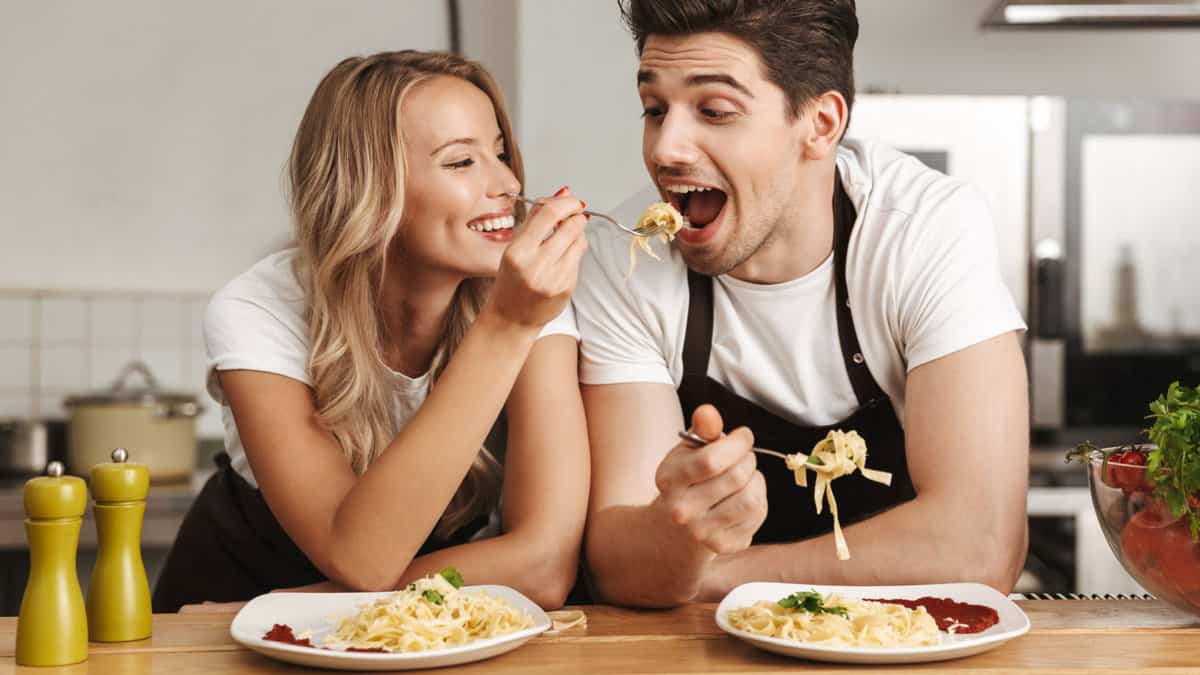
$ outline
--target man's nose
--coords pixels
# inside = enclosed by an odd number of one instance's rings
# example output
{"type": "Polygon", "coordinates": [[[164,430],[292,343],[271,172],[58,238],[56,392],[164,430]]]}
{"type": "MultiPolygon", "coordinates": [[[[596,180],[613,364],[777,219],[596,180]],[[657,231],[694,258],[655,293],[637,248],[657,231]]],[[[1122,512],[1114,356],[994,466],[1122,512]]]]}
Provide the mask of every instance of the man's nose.
{"type": "Polygon", "coordinates": [[[698,158],[698,153],[692,136],[690,124],[680,115],[668,113],[663,119],[650,142],[650,158],[654,164],[660,167],[683,166],[694,164],[698,158]]]}

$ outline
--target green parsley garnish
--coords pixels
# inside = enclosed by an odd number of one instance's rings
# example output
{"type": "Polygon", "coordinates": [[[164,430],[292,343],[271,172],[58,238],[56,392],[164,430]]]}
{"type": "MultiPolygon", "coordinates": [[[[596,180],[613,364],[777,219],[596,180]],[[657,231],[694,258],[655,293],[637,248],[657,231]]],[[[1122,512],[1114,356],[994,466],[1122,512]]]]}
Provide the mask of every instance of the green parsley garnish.
{"type": "Polygon", "coordinates": [[[464,582],[463,578],[456,568],[452,566],[447,566],[438,573],[455,588],[461,588],[464,582]]]}
{"type": "Polygon", "coordinates": [[[825,607],[823,597],[816,591],[794,593],[778,601],[779,606],[790,609],[799,609],[816,614],[825,613],[837,615],[849,619],[847,609],[840,607],[825,607]]]}
{"type": "Polygon", "coordinates": [[[1145,433],[1157,447],[1147,453],[1146,475],[1154,485],[1154,494],[1164,501],[1173,519],[1188,515],[1192,540],[1200,542],[1200,387],[1188,387],[1174,381],[1165,393],[1149,404],[1151,414],[1146,417],[1155,421],[1145,433]]]}
{"type": "Polygon", "coordinates": [[[443,600],[441,594],[434,590],[430,589],[423,592],[422,594],[425,599],[433,604],[441,605],[443,600]]]}

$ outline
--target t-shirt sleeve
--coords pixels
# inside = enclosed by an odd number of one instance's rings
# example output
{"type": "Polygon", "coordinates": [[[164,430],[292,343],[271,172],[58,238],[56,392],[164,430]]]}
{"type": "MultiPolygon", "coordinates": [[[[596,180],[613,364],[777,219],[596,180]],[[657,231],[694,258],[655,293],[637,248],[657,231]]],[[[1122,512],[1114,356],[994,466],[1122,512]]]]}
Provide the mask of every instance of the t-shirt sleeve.
{"type": "Polygon", "coordinates": [[[545,325],[538,335],[538,339],[552,335],[568,335],[578,340],[580,336],[577,326],[575,314],[572,304],[568,302],[561,313],[545,325]]]}
{"type": "Polygon", "coordinates": [[[628,260],[628,237],[620,240],[610,233],[593,230],[589,232],[589,249],[582,263],[579,281],[573,299],[580,336],[580,381],[584,384],[607,384],[641,382],[674,384],[662,345],[661,326],[653,325],[646,320],[635,293],[635,286],[652,298],[654,284],[661,281],[665,265],[655,260],[643,261],[632,279],[626,279],[628,260]]]}
{"type": "Polygon", "coordinates": [[[908,370],[1007,332],[1025,329],[1025,324],[1001,276],[992,221],[988,207],[982,195],[969,186],[960,185],[947,195],[916,223],[911,222],[904,237],[900,257],[896,306],[900,308],[899,325],[908,370]]]}
{"type": "Polygon", "coordinates": [[[206,309],[204,321],[204,337],[208,361],[206,383],[210,394],[220,403],[226,403],[215,372],[230,370],[251,370],[279,374],[312,386],[306,369],[307,355],[307,341],[299,320],[282,301],[279,307],[258,300],[221,292],[211,300],[206,309]]]}

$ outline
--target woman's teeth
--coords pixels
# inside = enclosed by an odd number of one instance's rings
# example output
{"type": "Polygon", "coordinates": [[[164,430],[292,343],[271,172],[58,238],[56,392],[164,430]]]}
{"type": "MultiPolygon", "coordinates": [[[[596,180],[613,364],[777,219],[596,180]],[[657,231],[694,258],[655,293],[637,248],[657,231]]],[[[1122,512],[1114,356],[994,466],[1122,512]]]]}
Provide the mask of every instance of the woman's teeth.
{"type": "Polygon", "coordinates": [[[514,216],[505,216],[500,217],[479,221],[470,222],[467,226],[471,230],[479,232],[483,232],[514,228],[514,216]]]}

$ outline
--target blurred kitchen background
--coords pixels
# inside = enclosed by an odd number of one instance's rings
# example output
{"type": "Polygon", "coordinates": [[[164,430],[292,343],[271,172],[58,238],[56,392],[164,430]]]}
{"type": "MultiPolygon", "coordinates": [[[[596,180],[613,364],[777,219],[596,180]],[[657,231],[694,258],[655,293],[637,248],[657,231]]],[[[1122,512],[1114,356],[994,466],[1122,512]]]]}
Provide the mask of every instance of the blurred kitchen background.
{"type": "MultiPolygon", "coordinates": [[[[506,92],[527,167],[527,192],[543,195],[566,183],[595,206],[613,206],[648,183],[640,156],[641,113],[634,86],[635,52],[612,0],[212,0],[206,2],[44,0],[0,5],[0,472],[0,614],[15,614],[27,568],[20,486],[50,458],[67,459],[70,473],[87,474],[71,457],[66,397],[89,394],[80,404],[103,405],[126,365],[140,361],[149,372],[125,372],[123,394],[156,397],[187,428],[184,438],[129,449],[134,460],[159,462],[143,537],[152,579],[185,510],[221,445],[220,411],[203,390],[205,360],[200,324],[207,297],[225,282],[290,240],[282,168],[304,105],[320,77],[342,57],[398,48],[453,49],[486,62],[506,92]]],[[[1148,402],[1174,380],[1200,381],[1200,179],[1200,6],[1194,2],[998,2],[994,0],[857,0],[861,31],[856,53],[857,102],[850,135],[878,138],[915,154],[931,166],[979,185],[991,202],[1005,278],[1032,327],[1027,339],[1033,401],[1029,562],[1018,591],[1141,593],[1109,553],[1092,511],[1083,467],[1062,465],[1063,451],[1085,437],[1102,443],[1135,441],[1148,402]]],[[[85,581],[94,556],[94,527],[84,526],[79,566],[85,581]]]]}

